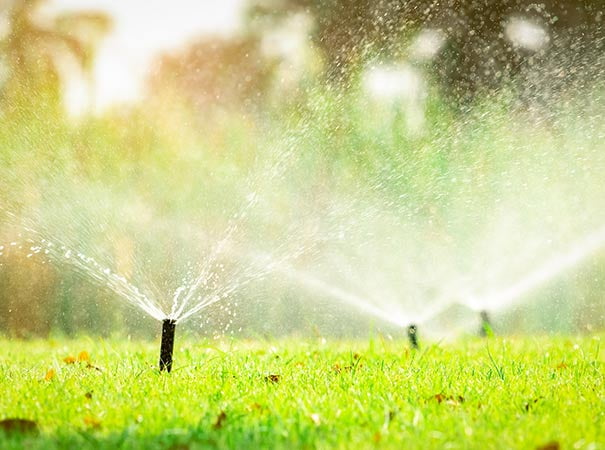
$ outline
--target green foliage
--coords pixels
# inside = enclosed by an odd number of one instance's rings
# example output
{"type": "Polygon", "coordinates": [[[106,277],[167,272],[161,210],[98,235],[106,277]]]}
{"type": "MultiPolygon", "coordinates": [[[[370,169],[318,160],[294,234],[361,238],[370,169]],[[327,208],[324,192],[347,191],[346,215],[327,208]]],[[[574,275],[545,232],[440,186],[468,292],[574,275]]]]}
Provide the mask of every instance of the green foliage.
{"type": "Polygon", "coordinates": [[[336,84],[347,85],[357,71],[371,61],[408,61],[411,37],[423,29],[440,29],[447,37],[447,44],[437,57],[429,63],[431,73],[451,102],[459,104],[477,98],[482,90],[499,88],[512,77],[522,72],[525,65],[541,60],[558,58],[559,51],[567,55],[590,54],[594,51],[603,52],[602,5],[601,0],[551,0],[538,4],[529,0],[507,0],[496,2],[481,0],[467,2],[420,0],[399,1],[390,0],[253,0],[249,8],[250,19],[259,21],[269,29],[268,23],[279,23],[294,14],[306,14],[313,19],[311,38],[324,60],[326,78],[336,84]],[[527,51],[510,42],[505,35],[504,26],[513,17],[524,18],[545,28],[548,34],[553,34],[553,45],[544,52],[527,51]]]}
{"type": "MultiPolygon", "coordinates": [[[[141,280],[163,296],[193,264],[195,271],[252,194],[260,196],[260,206],[248,213],[235,245],[238,251],[261,252],[280,247],[291,236],[318,229],[308,246],[329,245],[338,226],[360,225],[347,235],[347,251],[377,262],[375,269],[416,265],[419,254],[390,247],[398,235],[408,237],[408,242],[454,243],[458,259],[450,264],[456,271],[472,273],[486,261],[514,272],[497,281],[511,284],[540,263],[537,250],[533,264],[521,265],[505,244],[515,238],[530,244],[553,232],[567,245],[603,224],[602,184],[603,82],[589,77],[601,73],[601,56],[588,64],[562,58],[558,65],[578,75],[540,79],[541,87],[510,84],[495,94],[481,93],[469,109],[453,111],[434,87],[421,99],[424,124],[418,131],[408,125],[413,113],[403,101],[377,101],[364,92],[357,77],[363,57],[376,58],[399,43],[406,31],[398,25],[411,12],[423,15],[422,2],[412,2],[371,29],[376,12],[370,2],[298,1],[273,10],[276,15],[300,8],[320,17],[314,34],[315,45],[324,46],[334,70],[346,70],[348,83],[336,87],[322,79],[305,78],[297,90],[280,92],[273,102],[263,98],[260,108],[242,108],[266,94],[274,68],[262,59],[259,34],[232,40],[199,43],[168,64],[166,73],[176,75],[167,89],[171,97],[154,96],[129,109],[110,111],[101,116],[68,120],[60,107],[59,87],[54,58],[69,54],[89,70],[97,37],[108,30],[109,23],[102,15],[90,14],[60,19],[43,28],[30,17],[38,2],[14,1],[10,33],[0,44],[10,70],[0,98],[0,246],[17,239],[25,224],[41,228],[46,236],[63,240],[137,282],[141,280]],[[528,228],[510,231],[505,220],[511,210],[527,218],[528,228]],[[388,255],[367,247],[367,236],[384,236],[388,255]],[[227,90],[226,103],[208,100],[227,90]],[[19,224],[5,218],[7,211],[25,220],[19,224]],[[241,71],[252,77],[242,84],[241,71]],[[183,96],[172,98],[172,87],[183,96]],[[372,49],[358,46],[373,41],[372,49]],[[79,26],[90,31],[78,35],[79,26]]],[[[29,259],[27,245],[0,255],[0,328],[10,335],[29,336],[59,332],[71,335],[84,328],[96,334],[150,330],[111,293],[72,272],[70,266],[29,259]]],[[[588,320],[593,327],[603,326],[603,267],[597,257],[583,273],[565,278],[554,290],[535,293],[538,302],[553,298],[567,304],[563,318],[552,313],[552,329],[582,329],[588,320]]],[[[263,322],[270,311],[277,322],[297,303],[296,319],[279,329],[300,333],[313,310],[312,295],[276,280],[267,294],[250,286],[236,296],[246,325],[255,331],[275,328],[263,322]],[[260,307],[260,294],[269,300],[260,307]]],[[[479,1],[467,15],[487,34],[513,6],[508,2],[483,24],[479,1]]],[[[382,10],[396,7],[395,2],[380,2],[382,10]]],[[[233,258],[219,261],[222,265],[235,266],[233,258]]],[[[533,318],[541,326],[539,311],[533,318]]]]}
{"type": "Polygon", "coordinates": [[[60,59],[74,61],[86,70],[91,70],[95,46],[99,37],[108,31],[111,22],[107,16],[101,13],[70,14],[61,16],[52,21],[42,20],[37,15],[39,7],[45,2],[41,0],[11,0],[6,3],[5,19],[8,26],[8,32],[0,38],[0,63],[5,76],[0,81],[0,115],[4,120],[15,118],[26,120],[31,116],[38,117],[45,116],[49,117],[61,115],[61,98],[59,70],[60,59]]]}
{"type": "MultiPolygon", "coordinates": [[[[412,134],[406,126],[406,110],[402,106],[378,103],[355,90],[347,93],[318,86],[309,88],[305,102],[246,118],[228,112],[190,126],[195,115],[188,109],[157,110],[151,102],[147,107],[71,123],[60,116],[26,115],[4,122],[0,127],[2,207],[29,218],[49,236],[63,240],[137,280],[137,273],[160,286],[169,286],[183,273],[186,262],[199,263],[253,190],[260,194],[265,207],[251,210],[242,231],[244,249],[273,248],[298,216],[323,218],[329,212],[345,222],[360,211],[368,217],[367,232],[390,237],[398,227],[419,228],[441,242],[455,239],[459,255],[468,254],[463,267],[469,270],[481,262],[488,244],[497,250],[509,241],[508,229],[498,226],[499,215],[508,203],[531,217],[534,209],[557,219],[549,223],[557,233],[567,229],[563,242],[571,242],[590,228],[569,226],[591,209],[595,211],[587,220],[592,228],[600,224],[600,168],[604,163],[598,137],[602,131],[602,93],[596,88],[566,104],[528,112],[512,92],[490,97],[463,115],[455,115],[433,96],[428,100],[424,132],[412,134]],[[275,161],[285,161],[283,174],[273,178],[266,169],[275,161]],[[581,201],[568,202],[569,192],[582,192],[581,201]],[[362,202],[360,207],[349,209],[351,202],[362,202]],[[387,212],[393,223],[381,221],[387,212]]],[[[116,297],[82,277],[74,277],[69,266],[54,265],[33,278],[41,261],[27,262],[27,249],[2,256],[2,312],[1,328],[14,335],[46,335],[54,329],[69,334],[85,328],[103,335],[113,331],[144,332],[116,297]]],[[[593,326],[602,326],[602,268],[596,260],[587,271],[564,279],[558,301],[568,304],[568,313],[549,329],[579,329],[588,321],[593,326]]],[[[263,295],[272,302],[261,306],[253,286],[236,296],[245,327],[264,330],[262,309],[287,311],[291,302],[302,302],[301,317],[313,317],[309,294],[284,285],[263,295]]],[[[527,242],[541,237],[548,231],[539,222],[522,236],[527,242]]],[[[0,245],[8,243],[21,231],[18,226],[4,225],[0,245]]],[[[502,251],[497,260],[506,267],[511,256],[502,251]]],[[[297,324],[284,324],[294,332],[301,331],[305,318],[297,324]]],[[[389,250],[402,263],[414,257],[389,250]]],[[[532,299],[552,298],[548,291],[539,291],[532,299]]],[[[533,318],[538,327],[543,325],[539,311],[533,318]]],[[[349,235],[354,248],[356,234],[349,235]]]]}

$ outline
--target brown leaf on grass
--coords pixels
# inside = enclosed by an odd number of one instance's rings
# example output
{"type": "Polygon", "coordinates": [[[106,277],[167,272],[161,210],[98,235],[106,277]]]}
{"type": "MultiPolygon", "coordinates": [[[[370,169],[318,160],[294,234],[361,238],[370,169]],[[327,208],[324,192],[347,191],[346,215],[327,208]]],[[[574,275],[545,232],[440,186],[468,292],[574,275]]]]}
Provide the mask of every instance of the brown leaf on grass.
{"type": "Polygon", "coordinates": [[[190,450],[190,446],[186,444],[173,444],[167,449],[170,450],[190,450]]]}
{"type": "Polygon", "coordinates": [[[246,407],[246,410],[249,412],[256,411],[260,411],[263,409],[262,405],[256,402],[254,402],[246,407]]]}
{"type": "Polygon", "coordinates": [[[568,367],[568,365],[564,362],[559,363],[556,367],[556,369],[560,370],[565,369],[569,368],[568,367]]]}
{"type": "Polygon", "coordinates": [[[440,403],[444,402],[449,405],[456,406],[464,402],[465,401],[464,397],[459,395],[455,397],[450,395],[448,396],[442,393],[437,393],[429,399],[433,399],[440,403]]]}
{"type": "Polygon", "coordinates": [[[70,355],[64,358],[63,357],[63,362],[67,364],[74,364],[76,362],[76,358],[70,355]]]}
{"type": "Polygon", "coordinates": [[[93,395],[93,392],[91,391],[87,392],[86,392],[84,396],[85,396],[86,399],[91,400],[93,395]]]}
{"type": "Polygon", "coordinates": [[[377,444],[380,443],[382,436],[380,432],[375,432],[373,436],[373,442],[377,444]]]}
{"type": "Polygon", "coordinates": [[[345,366],[341,366],[337,363],[332,366],[332,370],[336,373],[341,373],[342,371],[346,372],[350,372],[351,371],[353,367],[350,365],[345,366]]]}
{"type": "Polygon", "coordinates": [[[93,416],[88,415],[84,417],[84,421],[85,425],[91,428],[98,429],[101,427],[101,421],[93,416]]]}
{"type": "Polygon", "coordinates": [[[44,379],[45,381],[49,381],[53,379],[55,377],[56,373],[54,369],[49,369],[46,373],[44,379]]]}
{"type": "Polygon", "coordinates": [[[442,403],[446,398],[447,397],[443,394],[439,393],[437,394],[435,394],[432,398],[436,400],[438,403],[442,403]]]}
{"type": "Polygon", "coordinates": [[[281,378],[282,377],[278,374],[271,374],[264,377],[265,382],[278,383],[280,382],[281,378]]]}
{"type": "Polygon", "coordinates": [[[561,447],[558,441],[551,441],[547,443],[536,447],[536,450],[560,450],[561,447]]]}
{"type": "Polygon", "coordinates": [[[0,421],[0,430],[4,431],[7,434],[29,434],[38,433],[38,426],[36,422],[31,420],[18,418],[9,418],[0,421]]]}
{"type": "Polygon", "coordinates": [[[224,425],[225,422],[227,418],[225,411],[221,411],[217,417],[214,424],[213,425],[213,429],[221,429],[224,425]]]}
{"type": "Polygon", "coordinates": [[[99,372],[103,372],[103,371],[100,367],[93,365],[89,363],[87,363],[86,368],[89,369],[93,369],[99,372]]]}
{"type": "Polygon", "coordinates": [[[354,353],[353,355],[353,359],[357,360],[361,358],[361,355],[358,353],[354,353]]]}
{"type": "Polygon", "coordinates": [[[81,351],[78,355],[77,360],[83,362],[89,362],[90,360],[90,356],[88,352],[86,351],[81,351]]]}
{"type": "Polygon", "coordinates": [[[446,400],[446,404],[453,406],[457,406],[459,405],[465,401],[464,397],[463,397],[459,395],[455,397],[451,396],[446,400]]]}
{"type": "Polygon", "coordinates": [[[543,399],[543,397],[539,397],[534,399],[533,399],[525,403],[524,407],[525,411],[529,411],[535,404],[537,404],[539,400],[543,399]]]}

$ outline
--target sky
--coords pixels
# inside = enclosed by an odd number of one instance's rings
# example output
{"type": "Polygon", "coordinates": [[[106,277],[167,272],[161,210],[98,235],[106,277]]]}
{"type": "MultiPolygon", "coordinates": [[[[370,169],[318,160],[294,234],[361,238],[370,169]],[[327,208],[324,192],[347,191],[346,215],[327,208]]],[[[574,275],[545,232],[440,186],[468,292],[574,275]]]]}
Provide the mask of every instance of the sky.
{"type": "MultiPolygon", "coordinates": [[[[233,33],[241,24],[243,12],[243,0],[131,0],[49,0],[44,12],[52,15],[70,11],[94,10],[107,12],[113,18],[113,27],[98,49],[94,70],[94,111],[101,111],[118,103],[137,101],[144,92],[146,79],[155,58],[168,50],[181,48],[201,35],[207,34],[226,35],[233,33]]],[[[66,106],[69,112],[76,115],[87,108],[89,103],[89,91],[83,79],[74,71],[68,71],[66,78],[66,106]]]]}

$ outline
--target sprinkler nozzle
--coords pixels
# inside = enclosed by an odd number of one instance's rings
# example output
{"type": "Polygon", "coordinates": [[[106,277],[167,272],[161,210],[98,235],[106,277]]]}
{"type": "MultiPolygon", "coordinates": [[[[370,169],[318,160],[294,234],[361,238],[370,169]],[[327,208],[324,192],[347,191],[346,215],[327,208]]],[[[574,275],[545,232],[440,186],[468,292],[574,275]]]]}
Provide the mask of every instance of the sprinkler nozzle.
{"type": "Polygon", "coordinates": [[[162,328],[161,345],[159,365],[160,371],[164,371],[170,372],[172,367],[173,352],[176,321],[172,319],[165,319],[162,323],[162,328]]]}
{"type": "Polygon", "coordinates": [[[480,336],[485,337],[487,337],[493,335],[493,329],[491,321],[488,312],[485,310],[481,310],[480,313],[481,324],[479,332],[480,336]]]}
{"type": "Polygon", "coordinates": [[[412,349],[419,349],[418,336],[418,330],[417,325],[413,324],[410,324],[407,329],[407,335],[412,349]]]}

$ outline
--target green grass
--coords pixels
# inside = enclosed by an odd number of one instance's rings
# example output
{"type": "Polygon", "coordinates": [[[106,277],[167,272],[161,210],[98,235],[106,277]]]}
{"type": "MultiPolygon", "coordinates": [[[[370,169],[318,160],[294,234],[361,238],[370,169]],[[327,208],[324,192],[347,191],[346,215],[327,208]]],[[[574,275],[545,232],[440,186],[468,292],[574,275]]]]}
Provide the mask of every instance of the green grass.
{"type": "Polygon", "coordinates": [[[381,339],[340,342],[279,340],[275,341],[178,342],[173,373],[158,373],[155,367],[158,344],[87,339],[64,341],[0,341],[0,419],[17,417],[35,420],[40,432],[36,434],[0,433],[0,449],[105,448],[176,449],[221,448],[536,448],[555,441],[563,448],[605,449],[605,409],[602,336],[575,338],[555,337],[496,338],[427,345],[417,352],[409,352],[405,343],[381,339]],[[65,363],[63,359],[85,350],[90,353],[90,362],[65,363]],[[56,373],[49,381],[44,379],[50,368],[56,373]]]}

